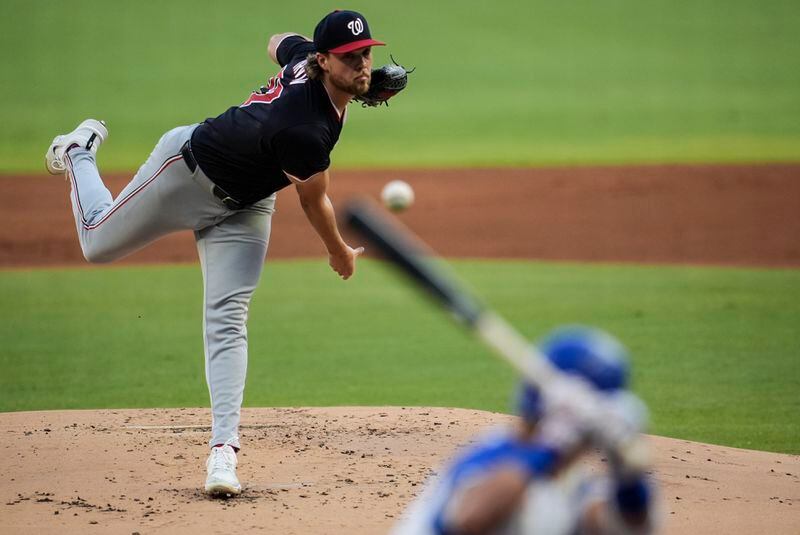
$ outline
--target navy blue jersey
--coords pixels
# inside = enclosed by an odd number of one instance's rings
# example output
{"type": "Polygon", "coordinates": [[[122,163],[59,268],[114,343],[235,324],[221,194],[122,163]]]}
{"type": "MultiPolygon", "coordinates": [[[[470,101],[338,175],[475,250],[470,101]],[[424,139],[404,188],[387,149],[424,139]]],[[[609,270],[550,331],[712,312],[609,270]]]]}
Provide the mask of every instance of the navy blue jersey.
{"type": "Polygon", "coordinates": [[[313,50],[313,44],[298,36],[291,36],[284,39],[278,47],[276,55],[282,69],[266,86],[252,93],[242,105],[232,107],[217,117],[206,119],[194,132],[191,142],[192,150],[199,166],[210,179],[234,198],[245,203],[258,201],[291,184],[286,172],[302,181],[330,166],[330,154],[339,138],[345,114],[340,117],[321,81],[308,79],[305,70],[307,54],[313,50]]]}

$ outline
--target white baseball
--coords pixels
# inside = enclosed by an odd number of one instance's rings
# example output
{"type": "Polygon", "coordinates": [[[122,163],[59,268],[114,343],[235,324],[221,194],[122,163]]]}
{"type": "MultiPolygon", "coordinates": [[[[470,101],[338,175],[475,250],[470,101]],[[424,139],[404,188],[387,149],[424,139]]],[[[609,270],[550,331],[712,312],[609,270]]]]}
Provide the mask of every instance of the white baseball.
{"type": "Polygon", "coordinates": [[[381,194],[381,198],[386,207],[394,211],[401,211],[406,209],[414,202],[414,192],[410,185],[406,182],[401,180],[394,180],[387,183],[382,190],[381,194]]]}

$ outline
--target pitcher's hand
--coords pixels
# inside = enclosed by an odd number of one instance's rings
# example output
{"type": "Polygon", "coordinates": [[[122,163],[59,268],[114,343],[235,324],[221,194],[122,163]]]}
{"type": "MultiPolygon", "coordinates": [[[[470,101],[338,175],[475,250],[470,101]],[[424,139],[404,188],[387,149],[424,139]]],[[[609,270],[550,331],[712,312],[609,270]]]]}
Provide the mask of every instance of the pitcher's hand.
{"type": "Polygon", "coordinates": [[[345,280],[349,279],[355,271],[355,264],[356,258],[364,252],[364,247],[353,248],[345,244],[345,248],[338,252],[329,254],[329,264],[333,270],[341,276],[345,280]]]}

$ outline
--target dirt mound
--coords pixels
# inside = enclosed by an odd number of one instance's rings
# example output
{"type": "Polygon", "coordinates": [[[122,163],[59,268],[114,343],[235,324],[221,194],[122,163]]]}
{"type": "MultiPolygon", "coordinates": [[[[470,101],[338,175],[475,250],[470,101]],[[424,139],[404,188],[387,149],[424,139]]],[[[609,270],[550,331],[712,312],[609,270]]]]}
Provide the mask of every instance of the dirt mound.
{"type": "MultiPolygon", "coordinates": [[[[0,414],[0,429],[7,451],[0,461],[0,515],[4,532],[71,533],[247,533],[260,531],[287,534],[385,534],[408,502],[419,492],[427,477],[452,451],[486,427],[510,420],[506,415],[460,409],[342,407],[338,408],[244,409],[239,473],[245,487],[242,497],[225,501],[208,499],[201,493],[210,417],[208,409],[182,409],[24,412],[0,414]]],[[[794,533],[799,522],[800,457],[765,453],[652,437],[656,478],[660,484],[666,533],[730,534],[735,533],[794,533]]]]}

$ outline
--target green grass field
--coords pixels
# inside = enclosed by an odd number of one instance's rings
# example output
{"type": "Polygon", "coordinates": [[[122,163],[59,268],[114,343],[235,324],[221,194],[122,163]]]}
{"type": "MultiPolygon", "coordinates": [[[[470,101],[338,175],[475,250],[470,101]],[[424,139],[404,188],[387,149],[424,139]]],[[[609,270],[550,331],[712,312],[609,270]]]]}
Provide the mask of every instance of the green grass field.
{"type": "MultiPolygon", "coordinates": [[[[705,0],[701,2],[638,2],[634,0],[558,2],[503,0],[496,2],[411,0],[404,2],[357,2],[347,5],[368,15],[374,34],[391,45],[375,51],[377,63],[387,62],[390,51],[402,63],[417,67],[408,90],[389,109],[363,110],[353,105],[347,129],[333,156],[334,166],[394,166],[507,165],[654,162],[800,161],[800,2],[776,0],[762,6],[748,0],[705,0]]],[[[298,3],[195,0],[125,2],[8,0],[0,1],[0,117],[0,172],[42,171],[42,155],[54,134],[72,129],[83,118],[93,116],[109,121],[111,136],[98,161],[105,170],[137,169],[162,133],[174,126],[200,121],[240,102],[277,69],[266,58],[266,41],[271,34],[292,30],[311,35],[318,18],[341,3],[319,0],[298,3]]]]}
{"type": "MultiPolygon", "coordinates": [[[[648,402],[653,414],[653,433],[748,448],[800,453],[800,430],[796,418],[800,405],[800,271],[561,264],[525,262],[458,261],[455,269],[474,289],[532,339],[563,323],[602,325],[625,341],[634,354],[634,389],[648,402]]],[[[295,262],[269,262],[251,309],[249,328],[251,345],[246,406],[411,405],[457,406],[507,412],[514,374],[431,303],[422,300],[380,262],[363,261],[356,277],[347,283],[338,281],[322,260],[295,262]]],[[[0,411],[69,408],[204,406],[208,404],[201,343],[201,274],[196,266],[0,271],[0,307],[8,312],[0,326],[3,349],[0,355],[0,411]]]]}

